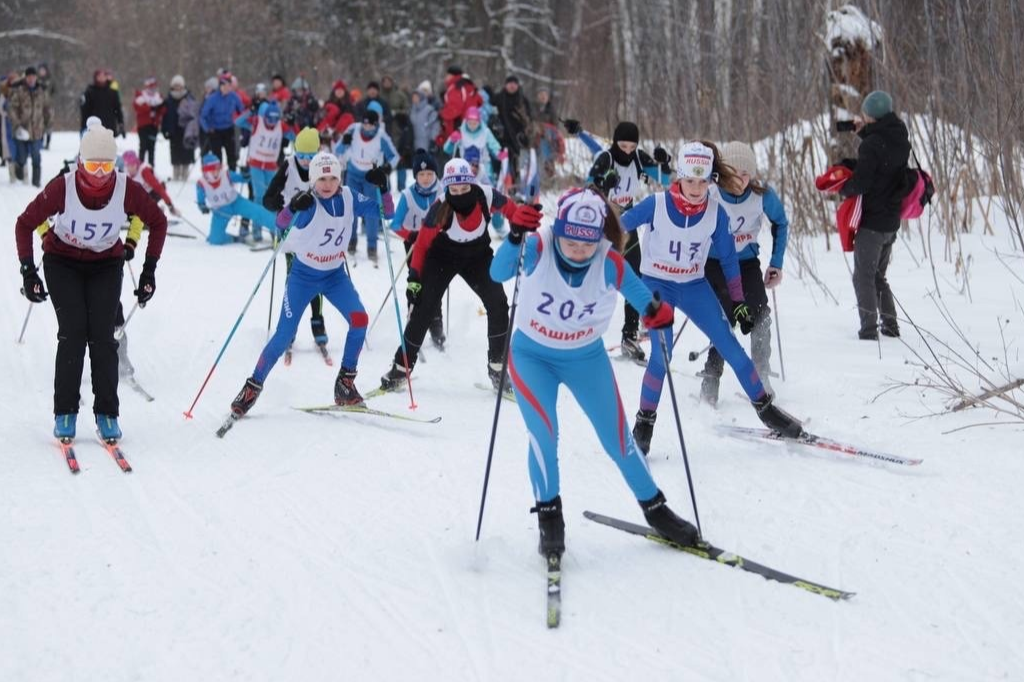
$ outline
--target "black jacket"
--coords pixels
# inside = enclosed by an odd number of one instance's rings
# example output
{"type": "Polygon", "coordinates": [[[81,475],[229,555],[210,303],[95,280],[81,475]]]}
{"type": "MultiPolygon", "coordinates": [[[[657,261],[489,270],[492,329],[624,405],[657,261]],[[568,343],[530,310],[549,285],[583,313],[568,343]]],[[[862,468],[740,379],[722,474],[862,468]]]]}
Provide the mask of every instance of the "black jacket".
{"type": "Polygon", "coordinates": [[[81,117],[81,130],[85,129],[87,119],[91,116],[97,116],[105,127],[113,131],[117,134],[121,134],[124,130],[124,119],[119,92],[112,89],[107,85],[102,87],[92,84],[87,87],[82,97],[80,109],[81,117]]]}
{"type": "Polygon", "coordinates": [[[889,113],[878,120],[863,127],[858,134],[862,139],[852,177],[847,181],[839,193],[845,197],[863,195],[862,218],[859,228],[883,232],[896,232],[900,227],[899,217],[902,200],[907,195],[907,165],[911,149],[907,127],[894,113],[889,113]]]}

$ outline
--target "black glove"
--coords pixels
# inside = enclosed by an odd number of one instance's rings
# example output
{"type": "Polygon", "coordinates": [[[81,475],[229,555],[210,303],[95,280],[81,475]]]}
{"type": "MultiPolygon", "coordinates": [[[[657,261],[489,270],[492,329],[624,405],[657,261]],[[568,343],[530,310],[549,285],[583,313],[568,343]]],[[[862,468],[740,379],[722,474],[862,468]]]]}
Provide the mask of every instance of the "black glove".
{"type": "Polygon", "coordinates": [[[137,245],[135,241],[131,239],[127,239],[124,244],[124,260],[127,262],[133,259],[135,254],[135,250],[137,245]]]}
{"type": "Polygon", "coordinates": [[[163,131],[163,137],[166,139],[170,139],[170,132],[168,131],[163,131]]]}
{"type": "Polygon", "coordinates": [[[248,166],[242,166],[239,171],[243,178],[247,180],[251,179],[251,172],[248,166]]]}
{"type": "Polygon", "coordinates": [[[573,135],[578,135],[582,129],[580,121],[573,119],[563,119],[562,122],[568,134],[573,135]]]}
{"type": "Polygon", "coordinates": [[[200,212],[205,215],[210,213],[211,212],[210,208],[206,205],[204,204],[200,204],[199,207],[200,212]]]}
{"type": "Polygon", "coordinates": [[[365,176],[367,182],[379,188],[382,193],[387,191],[390,170],[390,166],[386,165],[382,166],[376,166],[370,169],[365,176]]]}
{"type": "Polygon", "coordinates": [[[352,133],[346,132],[341,139],[342,144],[349,147],[352,143],[352,133]]]}
{"type": "Polygon", "coordinates": [[[314,206],[315,201],[311,191],[305,191],[297,194],[291,199],[288,206],[290,211],[294,214],[308,209],[314,206]]]}
{"type": "Polygon", "coordinates": [[[151,300],[155,292],[155,271],[157,259],[151,257],[147,257],[138,281],[138,287],[133,293],[138,299],[140,307],[145,307],[146,303],[151,300]]]}
{"type": "Polygon", "coordinates": [[[855,172],[857,164],[857,160],[852,158],[844,158],[839,161],[837,165],[843,166],[855,172]]]}
{"type": "Polygon", "coordinates": [[[20,270],[23,280],[23,287],[22,291],[28,300],[34,303],[40,303],[47,300],[48,295],[39,276],[33,261],[27,260],[22,263],[20,270]]]}
{"type": "Polygon", "coordinates": [[[418,303],[420,295],[422,289],[422,285],[419,280],[419,273],[410,268],[407,279],[406,298],[410,309],[418,303]]]}
{"type": "Polygon", "coordinates": [[[620,178],[617,172],[613,169],[609,169],[601,176],[594,179],[594,183],[600,190],[606,194],[616,187],[618,185],[620,178]]]}
{"type": "Polygon", "coordinates": [[[662,147],[659,146],[654,149],[653,153],[653,157],[656,162],[660,164],[665,164],[671,162],[671,157],[666,150],[662,147]]]}
{"type": "Polygon", "coordinates": [[[734,301],[732,313],[733,317],[739,324],[742,334],[747,335],[751,332],[754,326],[754,317],[748,305],[743,301],[734,301]]]}

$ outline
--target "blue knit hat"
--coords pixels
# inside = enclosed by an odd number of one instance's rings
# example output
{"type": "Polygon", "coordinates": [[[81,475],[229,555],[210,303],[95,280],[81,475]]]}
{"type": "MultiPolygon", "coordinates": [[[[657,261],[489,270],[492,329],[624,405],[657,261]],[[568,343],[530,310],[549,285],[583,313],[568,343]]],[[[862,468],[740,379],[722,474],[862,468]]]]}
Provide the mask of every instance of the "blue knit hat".
{"type": "Polygon", "coordinates": [[[868,94],[865,98],[862,104],[862,112],[867,116],[875,120],[879,119],[893,111],[893,104],[891,96],[883,91],[877,90],[868,94]]]}
{"type": "Polygon", "coordinates": [[[567,193],[560,199],[552,231],[556,237],[562,237],[572,240],[594,243],[599,242],[604,236],[604,225],[607,214],[607,205],[603,197],[589,189],[567,193]]]}
{"type": "Polygon", "coordinates": [[[414,173],[427,170],[433,171],[436,174],[438,170],[436,160],[433,155],[422,149],[417,149],[412,161],[412,169],[414,173]]]}
{"type": "Polygon", "coordinates": [[[481,152],[479,148],[475,146],[467,146],[463,152],[463,157],[469,164],[479,164],[481,157],[481,152]]]}
{"type": "Polygon", "coordinates": [[[270,126],[275,126],[281,117],[281,112],[277,103],[273,101],[268,101],[260,104],[258,111],[258,116],[262,118],[270,126]]]}

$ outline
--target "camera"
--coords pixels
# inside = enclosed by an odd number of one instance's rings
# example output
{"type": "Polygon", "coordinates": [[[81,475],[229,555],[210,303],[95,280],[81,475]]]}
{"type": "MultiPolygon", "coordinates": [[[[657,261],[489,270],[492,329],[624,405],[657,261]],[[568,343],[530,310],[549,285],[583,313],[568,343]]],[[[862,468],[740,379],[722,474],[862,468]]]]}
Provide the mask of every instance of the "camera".
{"type": "Polygon", "coordinates": [[[840,120],[836,122],[836,132],[851,132],[856,130],[856,126],[854,120],[840,120]]]}

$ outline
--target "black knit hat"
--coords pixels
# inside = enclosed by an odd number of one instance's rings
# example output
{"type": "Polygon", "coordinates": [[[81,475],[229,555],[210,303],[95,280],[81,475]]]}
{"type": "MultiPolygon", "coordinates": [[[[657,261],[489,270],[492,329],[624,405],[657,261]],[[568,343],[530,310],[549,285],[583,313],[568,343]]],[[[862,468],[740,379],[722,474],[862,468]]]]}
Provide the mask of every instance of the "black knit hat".
{"type": "Polygon", "coordinates": [[[362,122],[372,125],[378,125],[379,121],[379,114],[374,109],[368,108],[364,111],[362,118],[362,122]]]}
{"type": "Polygon", "coordinates": [[[506,78],[505,82],[506,84],[511,83],[516,83],[517,85],[521,83],[520,82],[519,78],[515,75],[510,75],[506,78]]]}
{"type": "Polygon", "coordinates": [[[422,149],[417,149],[412,161],[412,169],[414,173],[426,170],[432,171],[436,174],[438,172],[437,163],[433,155],[422,149]]]}
{"type": "Polygon", "coordinates": [[[375,89],[380,90],[380,86],[378,82],[376,81],[371,81],[367,84],[366,88],[367,90],[371,89],[375,89]]]}
{"type": "Polygon", "coordinates": [[[639,131],[638,127],[635,123],[627,121],[622,121],[616,126],[613,137],[613,142],[625,141],[630,142],[639,143],[639,131]]]}
{"type": "Polygon", "coordinates": [[[452,65],[447,68],[447,74],[456,76],[460,76],[464,73],[462,68],[458,66],[452,65]]]}
{"type": "Polygon", "coordinates": [[[28,66],[24,71],[24,76],[37,75],[37,69],[33,66],[28,66]]]}

